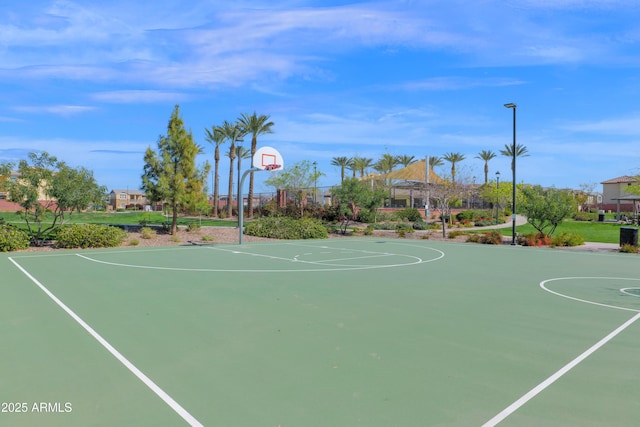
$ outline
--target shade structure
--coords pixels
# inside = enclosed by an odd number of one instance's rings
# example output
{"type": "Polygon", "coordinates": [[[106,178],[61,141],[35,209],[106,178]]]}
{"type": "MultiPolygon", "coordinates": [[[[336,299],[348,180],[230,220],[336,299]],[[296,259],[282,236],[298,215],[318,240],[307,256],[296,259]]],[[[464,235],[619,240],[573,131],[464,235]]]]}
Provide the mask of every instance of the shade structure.
{"type": "MultiPolygon", "coordinates": [[[[420,181],[426,183],[426,167],[425,169],[426,160],[421,160],[401,169],[395,170],[386,175],[385,178],[393,180],[420,181]]],[[[433,170],[434,169],[430,167],[429,182],[433,184],[439,184],[444,182],[442,178],[437,175],[433,170]]]]}

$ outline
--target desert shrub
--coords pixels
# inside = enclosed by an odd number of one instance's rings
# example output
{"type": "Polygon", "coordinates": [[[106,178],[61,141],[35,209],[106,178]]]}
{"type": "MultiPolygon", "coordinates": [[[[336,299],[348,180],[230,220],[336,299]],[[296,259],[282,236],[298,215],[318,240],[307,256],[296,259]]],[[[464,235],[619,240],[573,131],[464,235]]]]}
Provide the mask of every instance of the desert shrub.
{"type": "Polygon", "coordinates": [[[214,241],[216,237],[212,236],[204,235],[206,236],[202,236],[202,240],[205,241],[214,241]]]}
{"type": "Polygon", "coordinates": [[[365,235],[369,236],[373,234],[374,228],[371,224],[369,225],[368,225],[364,231],[364,235],[365,235]]]}
{"type": "Polygon", "coordinates": [[[619,252],[626,253],[638,253],[638,247],[635,246],[630,244],[625,244],[620,247],[619,252]]]}
{"type": "Polygon", "coordinates": [[[584,239],[582,235],[575,233],[560,232],[556,235],[552,237],[550,242],[551,246],[571,247],[575,246],[579,246],[584,244],[584,239]]]}
{"type": "Polygon", "coordinates": [[[405,223],[400,223],[395,225],[395,231],[399,237],[404,238],[408,234],[413,233],[414,231],[413,227],[409,224],[405,223]]]}
{"type": "Polygon", "coordinates": [[[254,236],[281,239],[313,239],[328,238],[327,228],[317,219],[311,218],[294,219],[289,217],[264,217],[256,219],[245,226],[245,234],[254,236]]]}
{"type": "Polygon", "coordinates": [[[154,230],[148,227],[143,227],[141,230],[141,237],[144,239],[152,239],[156,237],[157,236],[157,232],[154,230]]]}
{"type": "Polygon", "coordinates": [[[547,246],[551,244],[551,238],[545,234],[541,233],[532,233],[526,235],[518,236],[517,239],[518,244],[525,246],[547,246]]]}
{"type": "Polygon", "coordinates": [[[172,235],[170,239],[171,241],[171,242],[175,243],[179,243],[181,241],[179,236],[175,235],[172,235]]]}
{"type": "Polygon", "coordinates": [[[502,245],[502,236],[499,232],[495,231],[490,231],[485,233],[470,233],[467,242],[486,244],[502,245]]]}
{"type": "Polygon", "coordinates": [[[400,220],[405,220],[411,222],[422,221],[422,216],[418,210],[414,208],[406,208],[395,212],[394,216],[400,220]]]}
{"type": "Polygon", "coordinates": [[[135,238],[128,240],[128,244],[131,246],[136,246],[140,244],[140,241],[137,239],[135,238]]]}
{"type": "Polygon", "coordinates": [[[119,246],[126,237],[127,233],[116,227],[94,224],[74,224],[67,227],[64,227],[59,230],[56,237],[56,247],[61,248],[87,248],[110,247],[119,246]]]}
{"type": "Polygon", "coordinates": [[[454,230],[450,232],[447,235],[448,238],[453,239],[459,236],[467,234],[464,231],[460,230],[454,230]]]}
{"type": "Polygon", "coordinates": [[[187,231],[190,232],[197,232],[199,231],[201,227],[199,223],[195,222],[190,222],[187,226],[187,231]]]}
{"type": "Polygon", "coordinates": [[[379,222],[381,223],[371,224],[371,226],[376,230],[394,230],[397,224],[393,223],[385,222],[379,222]]]}
{"type": "Polygon", "coordinates": [[[19,250],[28,248],[30,244],[30,238],[26,233],[13,226],[8,225],[0,225],[0,252],[5,252],[19,250]]]}
{"type": "Polygon", "coordinates": [[[427,229],[427,223],[421,220],[419,221],[415,221],[412,226],[414,230],[423,230],[427,229]]]}

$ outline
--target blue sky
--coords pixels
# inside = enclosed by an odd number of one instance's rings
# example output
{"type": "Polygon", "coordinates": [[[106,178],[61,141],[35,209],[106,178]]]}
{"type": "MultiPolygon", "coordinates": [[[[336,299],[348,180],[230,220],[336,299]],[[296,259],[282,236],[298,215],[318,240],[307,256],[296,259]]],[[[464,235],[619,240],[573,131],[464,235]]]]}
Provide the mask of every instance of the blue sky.
{"type": "MultiPolygon", "coordinates": [[[[16,161],[31,151],[45,150],[72,165],[91,168],[99,182],[109,188],[139,188],[144,150],[164,134],[173,106],[179,103],[183,120],[205,152],[200,160],[212,159],[213,147],[204,140],[204,129],[253,111],[271,116],[275,133],[259,138],[259,144],[277,147],[288,165],[301,160],[316,161],[324,175],[317,184],[323,186],[339,183],[339,169],[329,163],[336,156],[379,158],[383,154],[423,156],[459,152],[467,158],[457,166],[458,173],[482,181],[484,163],[474,157],[483,149],[497,152],[512,141],[512,112],[502,104],[517,103],[517,142],[526,145],[531,156],[518,160],[518,182],[573,188],[640,171],[640,8],[630,0],[442,0],[330,1],[294,0],[276,2],[247,0],[182,2],[165,0],[59,1],[33,0],[0,5],[0,161],[16,161]]],[[[504,179],[510,174],[508,157],[499,156],[490,162],[491,176],[499,169],[504,179]]],[[[221,189],[226,189],[228,158],[221,161],[221,189]]],[[[268,174],[262,173],[256,190],[269,191],[261,182],[268,174]]],[[[438,170],[446,175],[449,165],[438,170]]]]}

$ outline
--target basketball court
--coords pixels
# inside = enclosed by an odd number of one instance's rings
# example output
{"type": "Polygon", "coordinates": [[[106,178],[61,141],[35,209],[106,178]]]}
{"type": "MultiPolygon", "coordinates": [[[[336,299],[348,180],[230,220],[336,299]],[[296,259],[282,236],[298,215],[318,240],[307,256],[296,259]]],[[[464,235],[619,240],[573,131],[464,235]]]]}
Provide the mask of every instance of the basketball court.
{"type": "Polygon", "coordinates": [[[640,266],[633,255],[379,238],[352,238],[243,244],[20,253],[1,254],[0,321],[3,349],[0,425],[18,426],[158,425],[334,426],[634,425],[640,408],[640,374],[634,365],[640,353],[640,266]]]}

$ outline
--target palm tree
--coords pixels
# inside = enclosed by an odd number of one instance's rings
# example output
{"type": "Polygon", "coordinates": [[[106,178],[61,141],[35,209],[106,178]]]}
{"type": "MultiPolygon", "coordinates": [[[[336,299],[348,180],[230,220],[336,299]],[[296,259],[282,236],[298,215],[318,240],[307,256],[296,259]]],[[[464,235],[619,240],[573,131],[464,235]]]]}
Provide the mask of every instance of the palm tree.
{"type": "Polygon", "coordinates": [[[365,174],[366,170],[372,166],[373,161],[374,160],[370,158],[358,157],[357,156],[353,158],[353,166],[354,170],[358,171],[360,175],[361,179],[365,174]]]}
{"type": "MultiPolygon", "coordinates": [[[[511,169],[513,173],[515,159],[513,155],[513,146],[505,143],[505,149],[499,151],[503,156],[512,157],[511,165],[511,169]]],[[[515,153],[515,157],[525,157],[529,156],[526,146],[517,143],[515,153]]]]}
{"type": "Polygon", "coordinates": [[[482,150],[475,158],[481,159],[485,162],[484,167],[484,178],[485,176],[484,183],[487,184],[488,182],[488,177],[489,169],[488,162],[497,156],[498,155],[490,150],[482,150]]]}
{"type": "Polygon", "coordinates": [[[402,156],[397,156],[397,160],[399,164],[400,164],[404,167],[407,167],[412,164],[416,162],[415,157],[416,156],[400,155],[402,156]]]}
{"type": "Polygon", "coordinates": [[[331,165],[338,166],[341,168],[341,184],[343,183],[345,175],[345,168],[351,167],[350,166],[353,161],[353,159],[347,157],[341,156],[343,157],[334,157],[331,162],[331,165]]]}
{"type": "Polygon", "coordinates": [[[224,139],[228,139],[230,142],[229,152],[227,153],[230,159],[229,175],[227,208],[228,216],[230,218],[233,214],[233,209],[232,204],[234,175],[233,177],[234,167],[234,162],[236,154],[235,143],[244,136],[243,130],[238,123],[232,124],[225,120],[222,125],[217,128],[224,136],[224,139]]]}
{"type": "MultiPolygon", "coordinates": [[[[373,166],[373,168],[382,174],[386,175],[392,171],[394,167],[396,167],[398,163],[398,160],[396,156],[393,156],[385,152],[381,157],[373,166]]],[[[387,185],[389,184],[389,180],[385,179],[387,185]]]]}
{"type": "Polygon", "coordinates": [[[213,216],[218,217],[219,193],[219,173],[220,151],[220,145],[225,142],[225,137],[218,127],[212,126],[211,130],[205,128],[205,139],[211,144],[215,145],[214,160],[214,177],[213,200],[213,216]]]}
{"type": "MultiPolygon", "coordinates": [[[[245,133],[252,135],[251,147],[251,151],[250,153],[252,159],[255,154],[257,149],[257,135],[273,133],[272,127],[275,126],[273,122],[269,120],[270,116],[266,115],[262,115],[258,116],[255,112],[252,115],[242,114],[238,121],[245,133]]],[[[253,171],[250,175],[249,191],[248,198],[248,217],[253,217],[254,174],[253,171]]]]}
{"type": "Polygon", "coordinates": [[[455,167],[456,163],[463,161],[466,157],[462,154],[460,153],[456,153],[450,152],[452,153],[448,153],[443,156],[443,160],[447,161],[451,163],[451,171],[452,183],[455,183],[455,179],[456,171],[455,167]]]}
{"type": "Polygon", "coordinates": [[[428,159],[429,167],[428,171],[433,171],[435,167],[439,167],[444,165],[444,162],[442,158],[435,156],[429,156],[428,159]]]}
{"type": "MultiPolygon", "coordinates": [[[[239,146],[235,146],[235,156],[237,159],[237,169],[238,177],[240,180],[241,164],[241,159],[247,159],[251,157],[250,151],[246,148],[242,146],[238,145],[239,146]]],[[[238,209],[243,209],[244,205],[243,200],[240,200],[239,193],[237,198],[238,202],[238,209]]],[[[231,157],[229,152],[227,155],[231,157]]],[[[241,182],[239,180],[238,184],[241,182]]]]}

